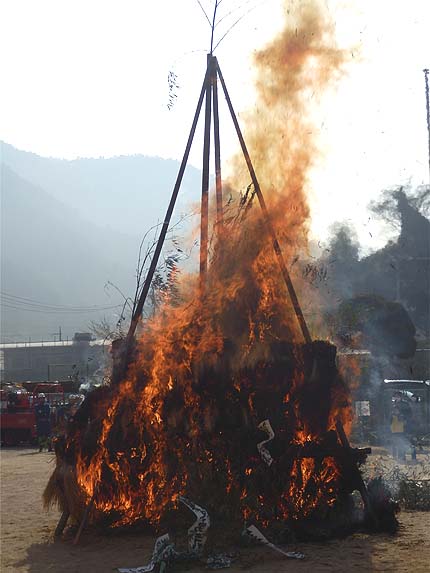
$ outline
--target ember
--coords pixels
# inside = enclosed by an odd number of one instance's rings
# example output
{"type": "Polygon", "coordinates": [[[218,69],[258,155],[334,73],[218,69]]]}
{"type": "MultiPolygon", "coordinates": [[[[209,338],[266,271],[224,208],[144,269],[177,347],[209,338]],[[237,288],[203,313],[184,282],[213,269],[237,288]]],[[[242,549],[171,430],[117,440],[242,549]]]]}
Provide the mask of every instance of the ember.
{"type": "MultiPolygon", "coordinates": [[[[205,93],[209,98],[219,75],[249,168],[254,192],[263,210],[253,203],[253,192],[239,203],[237,212],[218,215],[217,233],[209,266],[205,254],[201,258],[201,278],[184,277],[180,286],[181,300],[166,300],[162,309],[141,328],[136,345],[126,347],[127,368],[121,369],[111,385],[89,394],[63,441],[57,444],[57,465],[45,492],[46,502],[58,501],[66,519],[69,512],[79,523],[86,508],[91,521],[117,527],[143,521],[159,530],[168,526],[180,499],[185,498],[206,509],[214,526],[227,522],[238,531],[244,521],[279,532],[285,538],[292,533],[318,536],[313,529],[332,525],[331,533],[346,523],[338,515],[351,513],[349,493],[359,490],[370,517],[369,499],[357,465],[365,461],[366,452],[350,448],[344,430],[351,422],[350,392],[335,367],[336,348],[327,341],[312,341],[293,287],[287,262],[306,244],[307,205],[304,195],[305,172],[311,162],[308,135],[297,145],[278,145],[300,125],[305,133],[299,81],[312,69],[317,84],[324,83],[342,59],[341,54],[326,47],[320,20],[311,10],[303,9],[294,32],[288,30],[258,57],[267,81],[263,99],[273,97],[275,120],[271,134],[264,123],[260,143],[255,131],[251,139],[258,165],[268,159],[263,174],[267,187],[277,186],[266,207],[216,59],[210,56],[199,106],[205,93]],[[291,105],[288,122],[282,105],[291,105]],[[268,148],[263,155],[260,145],[262,140],[268,148]],[[322,66],[316,74],[315,60],[322,66]]],[[[294,275],[294,282],[302,291],[303,280],[294,275]]],[[[202,200],[202,229],[207,225],[202,200]]],[[[172,203],[165,219],[168,225],[172,203]]],[[[180,176],[173,195],[179,190],[180,176]]]]}

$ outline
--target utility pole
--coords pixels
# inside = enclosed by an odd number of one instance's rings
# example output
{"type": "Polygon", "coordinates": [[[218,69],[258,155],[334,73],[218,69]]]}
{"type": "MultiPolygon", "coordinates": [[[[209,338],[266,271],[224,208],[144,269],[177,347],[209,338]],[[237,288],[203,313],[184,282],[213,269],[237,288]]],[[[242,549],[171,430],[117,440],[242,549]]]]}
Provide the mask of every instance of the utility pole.
{"type": "Polygon", "coordinates": [[[425,82],[426,109],[426,116],[428,136],[428,151],[429,171],[429,185],[430,183],[430,111],[429,88],[429,69],[427,68],[423,70],[424,74],[425,82]]]}
{"type": "Polygon", "coordinates": [[[59,340],[60,341],[62,341],[62,333],[61,326],[59,326],[59,328],[58,332],[56,332],[52,333],[52,336],[54,336],[54,342],[56,341],[55,338],[58,334],[59,340]]]}

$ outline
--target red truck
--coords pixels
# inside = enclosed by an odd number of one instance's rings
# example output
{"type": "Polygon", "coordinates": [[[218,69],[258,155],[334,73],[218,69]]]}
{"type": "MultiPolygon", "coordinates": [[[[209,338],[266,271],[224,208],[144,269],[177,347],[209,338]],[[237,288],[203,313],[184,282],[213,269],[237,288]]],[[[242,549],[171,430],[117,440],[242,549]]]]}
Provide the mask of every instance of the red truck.
{"type": "Polygon", "coordinates": [[[25,389],[11,387],[1,389],[1,409],[0,414],[1,436],[1,445],[17,445],[21,443],[35,443],[37,438],[36,427],[36,419],[32,401],[32,397],[25,389]]]}
{"type": "Polygon", "coordinates": [[[1,441],[1,445],[17,445],[21,443],[27,443],[34,444],[37,442],[36,419],[34,407],[40,394],[43,394],[51,407],[59,403],[64,403],[65,397],[62,385],[58,383],[37,383],[27,382],[20,386],[4,386],[1,390],[1,409],[0,413],[1,441]]]}

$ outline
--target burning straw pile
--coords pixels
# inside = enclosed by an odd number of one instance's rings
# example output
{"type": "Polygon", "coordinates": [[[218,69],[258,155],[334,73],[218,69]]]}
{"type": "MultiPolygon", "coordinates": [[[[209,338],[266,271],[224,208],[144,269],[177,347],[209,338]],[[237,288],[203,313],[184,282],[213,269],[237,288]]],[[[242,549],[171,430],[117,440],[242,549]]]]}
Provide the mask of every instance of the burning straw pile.
{"type": "Polygon", "coordinates": [[[243,521],[274,529],[284,538],[292,533],[308,537],[320,537],[322,529],[331,534],[352,518],[349,494],[357,488],[368,502],[357,464],[364,462],[366,452],[349,448],[343,429],[351,422],[351,407],[348,389],[335,367],[336,348],[327,342],[298,343],[299,329],[285,295],[285,286],[276,270],[276,258],[256,210],[250,209],[240,226],[232,222],[228,241],[219,241],[208,275],[206,294],[202,294],[198,283],[181,304],[167,302],[156,318],[146,323],[125,380],[91,393],[79,411],[64,441],[57,446],[57,466],[46,491],[46,503],[56,500],[79,521],[87,504],[92,504],[91,520],[116,527],[141,521],[159,530],[170,525],[180,495],[192,500],[209,512],[214,526],[227,523],[238,532],[243,521]],[[248,233],[257,238],[252,242],[247,241],[248,233]]]}
{"type": "Polygon", "coordinates": [[[271,344],[272,356],[233,372],[223,356],[222,363],[191,373],[186,377],[174,378],[168,373],[156,389],[149,382],[144,372],[138,371],[133,379],[109,390],[95,405],[96,411],[77,419],[60,456],[61,460],[53,477],[58,486],[58,471],[67,476],[64,482],[77,480],[74,488],[80,495],[65,491],[64,501],[79,520],[83,512],[82,501],[87,502],[94,496],[94,518],[119,525],[141,520],[157,525],[173,506],[179,494],[195,500],[209,511],[212,518],[234,523],[249,519],[265,525],[275,522],[296,521],[310,516],[327,517],[339,497],[351,490],[351,468],[333,429],[338,415],[348,415],[347,391],[334,366],[335,348],[325,343],[301,346],[279,342],[271,344]]]}
{"type": "MultiPolygon", "coordinates": [[[[287,262],[306,246],[308,210],[304,189],[313,150],[304,111],[309,85],[318,90],[340,66],[343,54],[327,44],[328,29],[313,5],[302,6],[292,28],[287,28],[273,44],[256,56],[262,73],[260,108],[252,120],[251,149],[265,188],[273,190],[262,213],[254,204],[254,192],[262,205],[260,189],[254,175],[252,191],[245,195],[234,215],[227,214],[215,230],[216,239],[204,282],[187,275],[178,286],[181,299],[166,300],[162,310],[141,329],[127,372],[113,383],[90,394],[71,424],[66,437],[57,443],[57,464],[44,495],[46,504],[56,502],[79,523],[87,507],[90,522],[113,526],[144,523],[159,531],[174,523],[179,499],[187,498],[207,510],[215,527],[226,523],[238,532],[244,522],[254,523],[286,538],[293,534],[312,538],[334,533],[352,520],[351,491],[360,490],[371,524],[378,522],[357,466],[365,461],[366,451],[350,449],[346,435],[351,419],[350,394],[335,365],[336,347],[325,341],[312,341],[291,292],[287,267],[279,272],[280,244],[287,262]]],[[[302,279],[294,277],[303,299],[306,291],[302,279]]],[[[240,168],[229,184],[240,184],[240,168]]]]}

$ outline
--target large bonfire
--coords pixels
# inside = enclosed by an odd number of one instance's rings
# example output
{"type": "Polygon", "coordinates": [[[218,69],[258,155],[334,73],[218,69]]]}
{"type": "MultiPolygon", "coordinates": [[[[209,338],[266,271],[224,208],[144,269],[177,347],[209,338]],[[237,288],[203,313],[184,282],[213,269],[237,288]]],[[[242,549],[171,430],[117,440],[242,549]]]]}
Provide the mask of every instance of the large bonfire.
{"type": "MultiPolygon", "coordinates": [[[[214,240],[204,293],[197,277],[183,276],[179,283],[180,297],[165,300],[161,310],[141,327],[132,363],[124,379],[90,394],[57,449],[57,465],[46,492],[46,501],[58,500],[79,521],[86,506],[91,503],[91,520],[115,526],[143,522],[160,529],[179,502],[179,496],[185,496],[207,509],[214,523],[228,519],[231,524],[251,520],[263,526],[288,525],[328,520],[357,486],[338,428],[348,429],[352,415],[348,389],[335,366],[336,348],[327,341],[304,342],[273,251],[272,241],[251,190],[231,205],[222,230],[214,228],[214,240]]],[[[256,54],[258,99],[255,112],[246,118],[246,136],[274,226],[302,302],[313,304],[294,262],[306,247],[309,213],[306,195],[307,175],[315,154],[307,106],[340,72],[344,54],[332,44],[331,26],[313,2],[285,11],[287,26],[271,45],[256,54]]],[[[233,161],[229,189],[245,189],[249,182],[238,158],[233,161]]]]}

